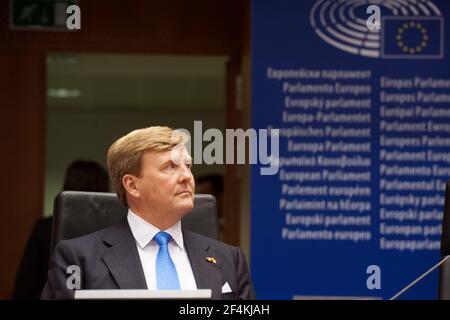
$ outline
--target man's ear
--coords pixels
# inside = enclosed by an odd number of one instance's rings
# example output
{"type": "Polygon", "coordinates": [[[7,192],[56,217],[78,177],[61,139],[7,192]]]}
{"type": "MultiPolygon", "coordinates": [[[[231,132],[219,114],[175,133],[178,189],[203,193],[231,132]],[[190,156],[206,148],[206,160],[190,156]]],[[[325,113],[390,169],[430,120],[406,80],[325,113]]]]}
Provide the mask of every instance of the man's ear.
{"type": "Polygon", "coordinates": [[[122,183],[127,192],[129,196],[136,198],[138,198],[140,197],[140,193],[137,182],[137,177],[133,175],[129,174],[125,174],[122,179],[122,183]]]}

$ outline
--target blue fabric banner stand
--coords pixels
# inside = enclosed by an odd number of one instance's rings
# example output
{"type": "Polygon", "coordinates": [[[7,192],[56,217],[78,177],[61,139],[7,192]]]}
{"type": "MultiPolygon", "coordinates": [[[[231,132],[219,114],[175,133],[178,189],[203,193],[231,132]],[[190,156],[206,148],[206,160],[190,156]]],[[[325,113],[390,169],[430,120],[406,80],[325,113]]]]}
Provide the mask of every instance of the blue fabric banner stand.
{"type": "MultiPolygon", "coordinates": [[[[438,261],[445,182],[450,178],[450,69],[447,20],[450,9],[448,1],[373,1],[381,7],[381,29],[372,31],[366,27],[368,1],[312,0],[293,0],[279,1],[260,0],[252,2],[252,127],[256,129],[280,128],[280,167],[277,175],[262,176],[259,165],[252,166],[251,193],[251,267],[258,299],[291,299],[295,297],[366,297],[389,298],[438,261]]],[[[437,297],[437,273],[433,273],[401,297],[409,299],[433,299],[437,297]]]]}

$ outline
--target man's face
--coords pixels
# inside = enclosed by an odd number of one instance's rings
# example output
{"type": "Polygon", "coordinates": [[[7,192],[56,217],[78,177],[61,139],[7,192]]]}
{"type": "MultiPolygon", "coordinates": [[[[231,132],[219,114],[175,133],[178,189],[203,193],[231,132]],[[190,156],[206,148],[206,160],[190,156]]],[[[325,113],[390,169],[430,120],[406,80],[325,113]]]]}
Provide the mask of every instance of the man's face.
{"type": "Polygon", "coordinates": [[[192,159],[183,145],[179,145],[172,150],[163,152],[147,152],[143,155],[140,175],[137,177],[136,182],[139,194],[139,206],[156,219],[172,220],[175,222],[180,219],[193,208],[194,201],[195,185],[194,179],[191,171],[192,159]]]}

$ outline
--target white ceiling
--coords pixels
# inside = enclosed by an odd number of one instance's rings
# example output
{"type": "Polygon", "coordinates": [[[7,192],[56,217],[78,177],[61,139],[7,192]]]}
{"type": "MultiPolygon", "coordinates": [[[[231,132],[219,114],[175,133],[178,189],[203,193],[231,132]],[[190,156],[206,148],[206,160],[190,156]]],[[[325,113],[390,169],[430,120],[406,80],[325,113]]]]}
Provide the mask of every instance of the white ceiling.
{"type": "Polygon", "coordinates": [[[222,56],[140,55],[93,54],[50,54],[47,61],[48,71],[47,77],[48,97],[48,107],[52,109],[77,108],[119,108],[136,109],[147,108],[164,109],[168,108],[175,109],[220,109],[224,108],[225,94],[225,63],[227,58],[222,56]],[[70,96],[64,98],[57,96],[70,96]]]}

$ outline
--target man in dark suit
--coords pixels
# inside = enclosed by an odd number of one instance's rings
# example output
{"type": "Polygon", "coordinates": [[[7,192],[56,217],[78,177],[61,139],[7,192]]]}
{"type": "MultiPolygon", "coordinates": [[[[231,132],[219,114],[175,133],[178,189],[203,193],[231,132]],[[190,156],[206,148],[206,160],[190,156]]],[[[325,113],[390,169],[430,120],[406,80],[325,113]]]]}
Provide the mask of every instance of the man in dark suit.
{"type": "Polygon", "coordinates": [[[254,299],[254,293],[245,257],[240,249],[188,231],[181,227],[181,218],[193,208],[195,184],[191,170],[192,160],[184,145],[186,137],[166,127],[150,127],[134,131],[116,141],[108,150],[108,167],[114,187],[120,199],[129,209],[127,216],[120,224],[80,238],[62,241],[56,246],[48,279],[42,294],[42,299],[73,299],[74,289],[211,289],[213,299],[254,299]]]}

